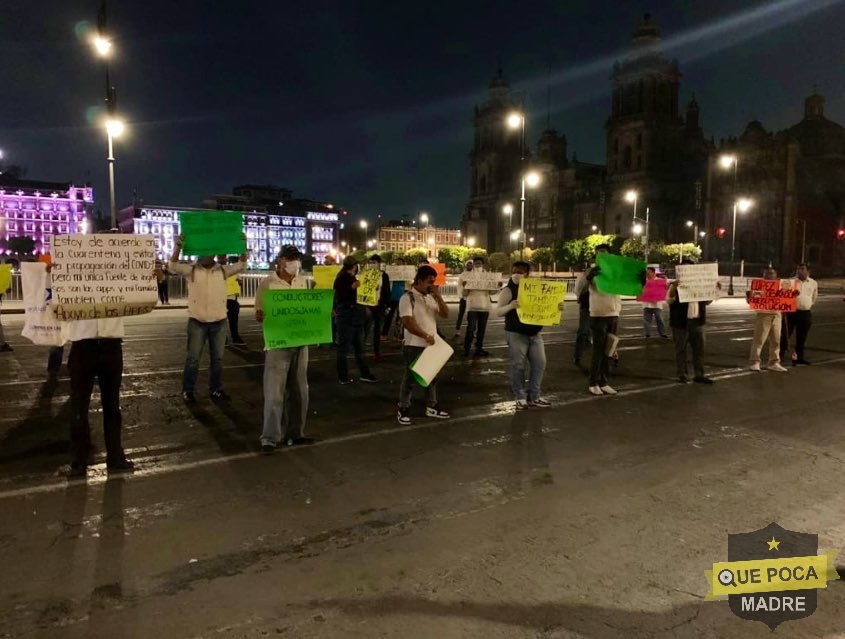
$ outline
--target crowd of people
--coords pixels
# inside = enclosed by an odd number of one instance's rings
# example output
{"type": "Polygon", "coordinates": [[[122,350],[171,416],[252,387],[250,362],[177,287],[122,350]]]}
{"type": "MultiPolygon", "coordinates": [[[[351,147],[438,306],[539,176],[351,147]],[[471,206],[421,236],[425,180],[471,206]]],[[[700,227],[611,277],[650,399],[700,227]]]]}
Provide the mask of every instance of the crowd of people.
{"type": "MultiPolygon", "coordinates": [[[[445,420],[451,416],[439,403],[437,376],[425,384],[412,370],[415,361],[441,337],[437,321],[449,319],[450,312],[436,283],[438,272],[424,261],[418,265],[412,282],[391,282],[379,255],[374,255],[361,265],[352,256],[344,259],[334,281],[333,333],[338,381],[342,386],[354,382],[346,360],[353,352],[360,382],[377,383],[365,356],[364,342],[371,334],[374,361],[382,361],[381,342],[397,324],[402,340],[403,373],[399,389],[397,420],[402,426],[412,423],[411,401],[416,386],[424,389],[424,415],[445,420]],[[362,267],[382,271],[376,305],[363,307],[357,297],[362,267]]],[[[542,395],[542,384],[547,361],[541,326],[525,323],[520,316],[520,281],[531,274],[530,263],[515,261],[508,278],[497,291],[469,286],[471,275],[485,272],[485,259],[476,256],[459,277],[459,300],[454,338],[465,356],[487,357],[484,342],[489,315],[504,319],[514,411],[548,407],[552,404],[542,395]],[[466,331],[461,341],[462,320],[466,319],[466,331]]],[[[207,344],[210,356],[209,397],[220,402],[228,400],[222,381],[227,322],[232,346],[245,344],[238,331],[240,285],[237,278],[246,266],[246,253],[230,264],[225,256],[202,256],[190,264],[180,261],[183,238],[178,237],[168,265],[156,264],[156,279],[164,272],[184,276],[188,291],[187,347],[182,382],[182,399],[189,404],[195,403],[199,364],[207,344]]],[[[119,396],[123,366],[122,354],[123,318],[70,321],[68,362],[74,418],[70,431],[73,455],[70,476],[85,475],[93,452],[88,416],[94,380],[100,384],[108,470],[122,473],[135,468],[122,448],[119,396]]],[[[270,454],[280,446],[306,445],[315,441],[305,435],[309,401],[309,346],[265,349],[263,380],[264,408],[260,443],[262,452],[270,454]]],[[[595,282],[602,268],[594,263],[576,280],[575,289],[579,313],[573,361],[579,366],[588,348],[592,349],[586,390],[597,397],[618,394],[610,384],[610,370],[617,352],[621,296],[601,291],[595,282]]],[[[764,345],[769,344],[767,370],[785,372],[782,360],[790,357],[793,366],[808,365],[805,349],[818,289],[805,264],[800,264],[793,281],[798,304],[796,312],[756,311],[749,361],[750,370],[760,371],[764,345]]],[[[709,301],[681,302],[676,280],[665,287],[678,383],[713,384],[704,369],[705,322],[709,301]],[[692,377],[689,373],[688,351],[691,351],[692,377]]],[[[264,292],[272,289],[307,289],[311,283],[302,274],[302,253],[294,246],[284,246],[275,261],[273,271],[261,281],[255,299],[255,320],[265,322],[264,292]]],[[[662,316],[663,301],[643,301],[643,337],[649,338],[654,325],[660,338],[670,339],[662,316]]],[[[48,371],[55,376],[62,362],[63,346],[50,349],[48,371]]],[[[662,276],[652,267],[642,273],[643,283],[662,276]]],[[[777,272],[769,266],[763,274],[764,279],[777,280],[777,272]]],[[[608,244],[596,247],[597,256],[610,251],[608,244]]],[[[160,302],[168,303],[159,286],[160,302]]]]}

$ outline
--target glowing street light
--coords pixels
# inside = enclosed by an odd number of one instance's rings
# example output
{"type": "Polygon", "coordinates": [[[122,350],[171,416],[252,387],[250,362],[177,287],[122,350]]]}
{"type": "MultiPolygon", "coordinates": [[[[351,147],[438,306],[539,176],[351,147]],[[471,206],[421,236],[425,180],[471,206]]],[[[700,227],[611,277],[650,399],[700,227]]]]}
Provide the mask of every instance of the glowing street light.
{"type": "Polygon", "coordinates": [[[108,134],[110,136],[113,138],[117,138],[121,136],[125,130],[125,125],[123,121],[119,119],[112,118],[105,122],[105,127],[108,134]]]}
{"type": "Polygon", "coordinates": [[[92,38],[92,45],[97,55],[104,58],[109,56],[111,54],[112,46],[111,40],[106,37],[101,35],[97,35],[92,38]]]}
{"type": "Polygon", "coordinates": [[[503,206],[502,210],[504,214],[509,216],[512,215],[513,211],[513,207],[512,205],[508,203],[503,206]]]}
{"type": "Polygon", "coordinates": [[[632,228],[633,233],[638,236],[642,234],[644,229],[643,225],[640,223],[635,223],[632,228]]]}
{"type": "Polygon", "coordinates": [[[719,163],[722,168],[726,170],[736,166],[738,162],[737,156],[733,154],[724,154],[719,157],[719,163]]]}
{"type": "Polygon", "coordinates": [[[755,203],[749,198],[739,198],[734,200],[733,213],[731,244],[730,273],[729,278],[728,295],[734,295],[733,279],[735,252],[735,245],[736,227],[737,211],[744,213],[750,210],[755,203]]]}
{"type": "Polygon", "coordinates": [[[365,232],[365,245],[368,241],[368,224],[366,220],[361,220],[359,223],[360,228],[364,230],[365,232]]]}
{"type": "Polygon", "coordinates": [[[476,243],[476,241],[475,237],[471,237],[467,238],[467,245],[470,247],[474,247],[476,243]]]}
{"type": "Polygon", "coordinates": [[[538,186],[541,180],[539,173],[533,171],[526,174],[525,177],[526,185],[530,187],[530,188],[534,188],[538,186]]]}
{"type": "Polygon", "coordinates": [[[519,112],[511,112],[506,119],[506,123],[508,127],[515,130],[521,128],[524,124],[524,115],[519,112]]]}
{"type": "Polygon", "coordinates": [[[635,190],[628,190],[624,196],[625,201],[633,204],[633,217],[636,218],[637,216],[637,204],[639,197],[639,193],[635,190]]]}
{"type": "Polygon", "coordinates": [[[420,223],[424,225],[428,225],[429,221],[429,215],[424,212],[420,214],[420,223]]]}

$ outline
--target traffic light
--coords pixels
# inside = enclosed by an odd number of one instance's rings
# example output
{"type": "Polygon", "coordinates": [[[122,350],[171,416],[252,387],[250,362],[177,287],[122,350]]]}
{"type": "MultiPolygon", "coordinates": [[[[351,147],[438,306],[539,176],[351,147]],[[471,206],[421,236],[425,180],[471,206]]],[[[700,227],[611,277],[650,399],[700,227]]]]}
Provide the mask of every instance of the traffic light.
{"type": "Polygon", "coordinates": [[[837,240],[845,240],[845,228],[841,228],[837,230],[836,235],[837,240]]]}
{"type": "Polygon", "coordinates": [[[716,230],[716,236],[721,239],[725,237],[726,233],[726,229],[723,227],[718,227],[716,230]]]}

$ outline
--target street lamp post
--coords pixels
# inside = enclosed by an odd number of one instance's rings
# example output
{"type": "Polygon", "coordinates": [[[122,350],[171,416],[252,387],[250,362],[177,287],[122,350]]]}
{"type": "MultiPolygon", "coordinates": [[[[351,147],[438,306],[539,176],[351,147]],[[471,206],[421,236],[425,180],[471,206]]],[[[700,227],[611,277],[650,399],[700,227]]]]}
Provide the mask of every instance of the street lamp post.
{"type": "Polygon", "coordinates": [[[365,246],[367,245],[368,239],[368,224],[366,220],[361,220],[360,223],[360,228],[364,229],[365,235],[365,246]]]}
{"type": "Polygon", "coordinates": [[[520,164],[521,180],[520,213],[521,217],[520,222],[520,259],[524,258],[525,238],[525,233],[524,229],[525,219],[526,193],[526,185],[530,187],[534,187],[538,185],[540,180],[539,174],[535,172],[526,173],[525,168],[525,141],[526,121],[524,109],[524,104],[520,111],[509,114],[507,118],[507,125],[513,129],[520,128],[520,164]]]}
{"type": "MultiPolygon", "coordinates": [[[[508,216],[507,231],[510,234],[512,227],[512,221],[513,207],[511,203],[507,203],[502,207],[503,214],[508,216]]],[[[512,252],[512,240],[509,244],[509,249],[508,253],[512,252]]]]}
{"type": "Polygon", "coordinates": [[[753,203],[750,199],[744,198],[735,199],[733,207],[733,215],[731,241],[731,248],[730,267],[728,293],[729,297],[734,295],[733,277],[734,271],[735,249],[736,223],[737,215],[737,211],[745,213],[750,209],[753,203]]]}
{"type": "Polygon", "coordinates": [[[806,236],[806,219],[799,219],[795,221],[802,224],[802,233],[801,256],[801,264],[805,263],[805,258],[806,236]]]}

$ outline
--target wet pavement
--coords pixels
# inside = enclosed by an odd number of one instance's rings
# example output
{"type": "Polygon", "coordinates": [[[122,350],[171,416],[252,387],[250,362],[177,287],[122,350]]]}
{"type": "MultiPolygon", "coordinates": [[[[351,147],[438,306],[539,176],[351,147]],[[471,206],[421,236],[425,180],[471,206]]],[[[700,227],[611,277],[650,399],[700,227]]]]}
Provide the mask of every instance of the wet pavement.
{"type": "MultiPolygon", "coordinates": [[[[586,378],[572,363],[575,312],[545,336],[549,361],[544,388],[553,408],[512,412],[501,321],[490,323],[486,359],[454,358],[441,378],[440,401],[455,417],[447,422],[424,419],[419,404],[410,427],[395,422],[395,404],[401,370],[398,343],[384,342],[385,362],[373,365],[378,384],[338,386],[331,348],[311,349],[309,434],[321,440],[314,446],[259,456],[262,360],[259,329],[244,308],[241,325],[248,349],[227,348],[223,383],[233,401],[219,404],[208,399],[206,370],[201,371],[197,406],[187,407],[180,400],[186,311],[162,310],[127,321],[123,406],[125,446],[139,467],[134,475],[108,479],[103,463],[90,469],[88,480],[69,482],[57,473],[67,460],[68,384],[64,370],[57,383],[46,382],[46,350],[19,338],[21,315],[2,318],[15,351],[0,356],[0,637],[538,637],[542,638],[769,637],[768,627],[734,618],[726,603],[703,602],[707,587],[703,571],[727,556],[727,533],[755,530],[775,521],[789,529],[818,533],[821,548],[844,547],[842,406],[845,399],[845,306],[840,297],[824,296],[816,307],[807,356],[815,365],[778,373],[746,371],[751,315],[740,300],[722,300],[710,307],[706,364],[718,383],[711,387],[675,384],[671,340],[642,339],[638,304],[624,304],[620,367],[612,380],[619,396],[595,398],[586,394],[586,378]]],[[[810,618],[782,626],[776,633],[789,637],[845,637],[845,584],[835,581],[819,593],[818,611],[810,618]]]]}

